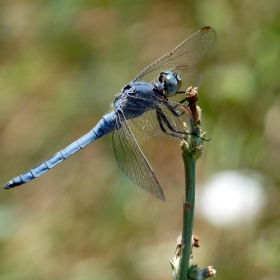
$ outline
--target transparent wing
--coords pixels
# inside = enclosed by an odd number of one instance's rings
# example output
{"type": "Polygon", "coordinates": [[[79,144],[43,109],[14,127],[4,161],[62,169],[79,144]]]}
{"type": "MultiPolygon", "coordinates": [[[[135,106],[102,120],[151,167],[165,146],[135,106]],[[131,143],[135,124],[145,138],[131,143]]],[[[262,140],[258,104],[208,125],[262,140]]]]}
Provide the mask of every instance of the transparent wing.
{"type": "MultiPolygon", "coordinates": [[[[183,92],[190,86],[195,87],[200,87],[202,80],[202,76],[199,71],[192,67],[194,65],[206,54],[213,44],[215,42],[216,36],[215,30],[209,27],[204,27],[183,42],[171,52],[165,55],[154,62],[147,67],[137,75],[133,81],[144,81],[150,83],[154,83],[158,81],[159,73],[164,70],[169,70],[180,75],[182,81],[182,85],[180,90],[183,92]]],[[[179,102],[184,99],[184,94],[179,93],[169,99],[175,102],[179,102]]]]}
{"type": "Polygon", "coordinates": [[[131,119],[127,121],[133,133],[138,141],[146,139],[150,137],[156,138],[160,140],[168,141],[181,139],[187,134],[192,132],[192,119],[191,114],[188,108],[184,105],[172,102],[167,102],[157,106],[157,109],[147,111],[137,118],[131,119]]]}
{"type": "Polygon", "coordinates": [[[151,64],[138,74],[133,81],[143,81],[151,83],[158,78],[160,72],[164,70],[169,70],[175,72],[182,70],[189,69],[194,65],[206,54],[213,44],[216,38],[216,34],[214,30],[210,27],[204,27],[183,42],[178,46],[171,52],[163,56],[151,64]]]}
{"type": "Polygon", "coordinates": [[[137,143],[135,138],[123,114],[118,112],[116,123],[116,129],[113,133],[113,144],[115,155],[117,161],[119,166],[130,179],[139,186],[145,190],[151,192],[155,196],[161,200],[165,202],[165,198],[162,190],[159,184],[151,167],[137,143]]]}

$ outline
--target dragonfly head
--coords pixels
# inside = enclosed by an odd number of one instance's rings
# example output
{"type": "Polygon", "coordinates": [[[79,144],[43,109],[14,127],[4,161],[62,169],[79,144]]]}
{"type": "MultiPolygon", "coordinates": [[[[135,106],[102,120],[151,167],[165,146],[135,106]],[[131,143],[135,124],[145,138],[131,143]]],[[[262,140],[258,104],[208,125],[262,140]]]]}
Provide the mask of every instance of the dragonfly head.
{"type": "Polygon", "coordinates": [[[180,78],[179,75],[168,70],[166,70],[161,72],[159,78],[159,82],[163,84],[163,92],[167,98],[168,97],[175,95],[178,92],[180,87],[182,83],[180,78]]]}

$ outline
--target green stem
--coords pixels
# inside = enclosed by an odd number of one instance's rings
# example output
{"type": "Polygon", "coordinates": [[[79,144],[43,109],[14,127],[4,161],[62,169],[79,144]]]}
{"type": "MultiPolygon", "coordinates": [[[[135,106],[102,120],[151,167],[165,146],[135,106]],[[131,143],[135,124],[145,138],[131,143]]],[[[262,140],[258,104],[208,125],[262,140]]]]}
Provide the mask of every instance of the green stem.
{"type": "MultiPolygon", "coordinates": [[[[195,200],[195,170],[196,158],[193,158],[192,153],[190,149],[193,144],[189,145],[185,141],[182,146],[182,155],[184,163],[185,173],[185,201],[183,205],[183,219],[182,242],[182,249],[178,275],[178,280],[188,280],[188,272],[191,250],[191,240],[193,232],[193,223],[195,200]]],[[[190,142],[192,142],[194,136],[190,136],[190,142]]]]}

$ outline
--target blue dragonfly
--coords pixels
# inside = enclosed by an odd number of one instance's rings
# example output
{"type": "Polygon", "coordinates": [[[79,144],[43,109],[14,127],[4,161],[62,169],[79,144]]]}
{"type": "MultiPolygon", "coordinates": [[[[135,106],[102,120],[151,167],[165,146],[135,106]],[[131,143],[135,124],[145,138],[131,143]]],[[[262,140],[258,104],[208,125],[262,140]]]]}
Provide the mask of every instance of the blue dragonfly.
{"type": "Polygon", "coordinates": [[[109,132],[113,132],[112,139],[115,156],[119,166],[132,181],[145,190],[150,192],[160,200],[165,201],[164,193],[149,163],[138,145],[137,141],[152,137],[162,140],[171,140],[182,139],[188,134],[195,134],[192,130],[192,118],[188,106],[184,104],[186,100],[184,94],[188,87],[199,87],[202,80],[201,74],[193,67],[208,51],[215,41],[216,33],[211,27],[204,27],[183,42],[172,51],[163,56],[151,64],[138,74],[129,84],[125,85],[112,104],[111,112],[103,116],[96,126],[86,134],[42,163],[6,183],[2,188],[9,189],[24,184],[36,178],[63,161],[73,154],[109,132]]]}

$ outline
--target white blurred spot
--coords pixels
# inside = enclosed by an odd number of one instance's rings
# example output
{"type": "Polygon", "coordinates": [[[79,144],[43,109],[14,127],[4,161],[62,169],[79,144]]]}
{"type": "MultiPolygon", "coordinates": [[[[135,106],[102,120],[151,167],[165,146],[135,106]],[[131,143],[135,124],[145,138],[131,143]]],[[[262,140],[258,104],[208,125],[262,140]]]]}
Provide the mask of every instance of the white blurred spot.
{"type": "Polygon", "coordinates": [[[198,213],[200,214],[211,223],[221,226],[230,226],[234,224],[247,222],[254,219],[264,205],[265,199],[262,189],[262,178],[257,174],[253,172],[231,171],[225,171],[213,175],[208,182],[199,189],[196,201],[198,208],[198,213]]]}

